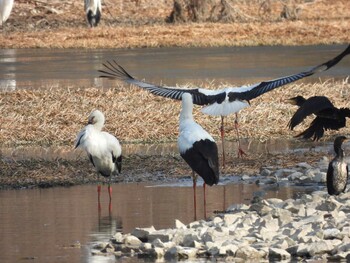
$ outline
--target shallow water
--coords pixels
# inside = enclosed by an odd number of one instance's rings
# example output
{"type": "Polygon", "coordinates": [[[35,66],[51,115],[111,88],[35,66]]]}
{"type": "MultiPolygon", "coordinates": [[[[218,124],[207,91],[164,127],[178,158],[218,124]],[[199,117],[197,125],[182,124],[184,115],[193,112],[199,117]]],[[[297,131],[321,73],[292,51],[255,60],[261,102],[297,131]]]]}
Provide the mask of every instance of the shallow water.
{"type": "MultiPolygon", "coordinates": [[[[215,48],[172,48],[150,49],[98,49],[94,50],[60,49],[0,49],[0,89],[33,88],[41,88],[67,86],[89,87],[93,86],[102,87],[111,87],[115,85],[112,81],[99,79],[97,70],[102,69],[102,65],[106,60],[115,59],[133,75],[148,82],[161,83],[168,85],[178,84],[183,85],[190,83],[197,85],[212,83],[218,85],[222,83],[229,83],[233,85],[239,85],[267,80],[301,72],[328,60],[345,49],[345,45],[333,45],[329,46],[318,46],[284,47],[280,46],[268,47],[237,47],[215,48]]],[[[328,78],[344,78],[350,74],[350,59],[345,59],[336,66],[330,70],[303,80],[302,82],[317,81],[320,77],[324,80],[328,78]]]]}
{"type": "MultiPolygon", "coordinates": [[[[110,209],[106,187],[102,187],[101,204],[101,209],[98,208],[96,185],[77,186],[66,188],[61,187],[46,189],[16,190],[0,190],[0,216],[1,220],[0,229],[0,262],[14,262],[27,259],[31,262],[92,262],[96,260],[103,262],[109,258],[91,256],[91,248],[97,241],[108,241],[118,230],[127,233],[136,227],[148,227],[153,225],[156,229],[174,227],[175,218],[186,224],[194,220],[193,207],[193,196],[191,180],[185,180],[171,184],[163,185],[129,184],[121,184],[113,185],[113,197],[110,209]]],[[[300,188],[282,187],[278,189],[267,189],[261,188],[254,184],[244,184],[227,180],[214,187],[207,187],[207,212],[209,216],[215,211],[225,210],[229,205],[236,203],[249,203],[252,197],[266,192],[265,197],[276,197],[284,199],[293,197],[296,193],[310,191],[316,188],[300,188]]],[[[202,187],[197,187],[197,220],[204,217],[202,201],[203,196],[202,187]]]]}

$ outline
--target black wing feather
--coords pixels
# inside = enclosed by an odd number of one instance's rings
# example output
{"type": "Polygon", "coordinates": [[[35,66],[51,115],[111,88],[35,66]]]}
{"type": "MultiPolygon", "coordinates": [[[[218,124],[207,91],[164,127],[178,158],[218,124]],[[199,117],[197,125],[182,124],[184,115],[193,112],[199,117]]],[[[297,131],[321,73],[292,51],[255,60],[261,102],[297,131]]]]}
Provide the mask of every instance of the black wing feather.
{"type": "Polygon", "coordinates": [[[350,44],[342,53],[330,60],[307,71],[292,75],[284,77],[269,81],[265,81],[258,84],[252,85],[252,89],[244,92],[229,92],[229,101],[233,101],[238,99],[240,100],[244,100],[248,101],[274,89],[293,82],[320,72],[325,71],[336,65],[344,57],[350,53],[350,44]]]}
{"type": "Polygon", "coordinates": [[[103,64],[106,70],[99,70],[99,72],[104,73],[99,77],[103,78],[114,79],[118,79],[123,81],[140,87],[147,90],[153,94],[164,97],[179,100],[181,100],[184,93],[190,93],[193,98],[193,103],[197,105],[206,105],[211,104],[215,102],[220,103],[225,99],[226,94],[222,93],[215,95],[206,95],[200,92],[198,88],[194,89],[169,88],[140,81],[136,79],[132,76],[120,65],[114,60],[112,62],[108,61],[103,64]]]}
{"type": "Polygon", "coordinates": [[[219,179],[219,170],[218,149],[216,143],[207,139],[208,140],[201,140],[194,143],[192,147],[185,152],[180,154],[183,158],[189,165],[198,175],[202,177],[206,184],[211,186],[218,183],[219,179]]]}
{"type": "Polygon", "coordinates": [[[346,122],[345,118],[337,119],[332,119],[320,117],[316,117],[312,122],[309,127],[304,131],[296,136],[297,137],[304,137],[302,138],[307,139],[311,138],[316,141],[323,137],[325,129],[326,130],[338,130],[343,127],[345,126],[345,122],[346,122]]]}
{"type": "Polygon", "coordinates": [[[314,96],[309,98],[298,108],[298,109],[294,114],[291,119],[288,125],[291,130],[296,126],[302,122],[306,117],[312,114],[316,114],[320,112],[328,109],[330,110],[335,109],[334,106],[327,97],[323,96],[314,96]]]}

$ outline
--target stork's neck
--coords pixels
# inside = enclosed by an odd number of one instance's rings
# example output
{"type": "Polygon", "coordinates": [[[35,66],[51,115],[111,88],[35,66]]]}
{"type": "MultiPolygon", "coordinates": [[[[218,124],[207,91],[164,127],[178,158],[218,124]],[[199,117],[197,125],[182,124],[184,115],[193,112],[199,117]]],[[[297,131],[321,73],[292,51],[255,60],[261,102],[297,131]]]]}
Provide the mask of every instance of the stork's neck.
{"type": "Polygon", "coordinates": [[[101,131],[104,125],[104,122],[99,121],[97,122],[93,125],[96,130],[101,131]]]}
{"type": "Polygon", "coordinates": [[[182,108],[180,114],[180,122],[182,121],[189,120],[193,120],[193,114],[192,116],[193,108],[192,97],[183,97],[182,102],[182,108]]]}

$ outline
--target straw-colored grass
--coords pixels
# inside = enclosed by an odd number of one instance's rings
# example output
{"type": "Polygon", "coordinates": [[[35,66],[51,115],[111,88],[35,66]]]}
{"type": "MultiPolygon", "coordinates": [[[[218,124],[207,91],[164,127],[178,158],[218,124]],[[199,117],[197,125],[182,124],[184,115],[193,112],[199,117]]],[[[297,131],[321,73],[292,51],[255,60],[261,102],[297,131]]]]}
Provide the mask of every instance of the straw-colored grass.
{"type": "MultiPolygon", "coordinates": [[[[82,151],[73,151],[74,141],[79,130],[86,125],[87,117],[91,110],[98,108],[106,114],[106,130],[119,138],[123,144],[137,142],[148,142],[175,141],[178,135],[178,118],[181,102],[155,96],[138,88],[117,84],[114,89],[83,88],[71,88],[67,87],[46,89],[18,90],[0,93],[0,123],[0,149],[11,148],[21,153],[21,147],[41,146],[45,147],[61,148],[56,157],[44,156],[40,158],[19,158],[14,155],[0,152],[0,188],[12,188],[38,186],[45,187],[60,185],[69,185],[93,182],[97,180],[96,172],[82,151]],[[70,153],[74,158],[66,158],[64,153],[70,153]]],[[[313,84],[304,84],[300,83],[283,87],[259,97],[251,102],[251,106],[240,112],[240,130],[243,137],[255,138],[261,141],[273,138],[283,138],[290,139],[305,128],[305,123],[293,131],[287,130],[287,123],[297,107],[284,103],[285,99],[301,94],[306,97],[316,95],[326,95],[339,107],[348,107],[350,84],[348,80],[340,81],[329,80],[313,84]]],[[[148,155],[128,154],[124,152],[123,173],[114,180],[128,182],[170,180],[180,177],[189,176],[189,168],[177,152],[173,154],[154,154],[148,155]]],[[[238,159],[235,154],[235,149],[229,149],[226,169],[221,170],[222,176],[236,174],[257,174],[262,167],[291,167],[297,163],[307,161],[312,163],[320,159],[325,153],[315,152],[279,154],[249,152],[245,159],[238,159]]],[[[219,141],[219,132],[220,118],[207,116],[200,113],[200,107],[195,107],[194,118],[219,141]]],[[[228,116],[226,124],[227,140],[236,140],[233,128],[234,116],[228,116]]],[[[349,134],[349,126],[339,131],[327,131],[325,140],[336,134],[349,134]]]]}
{"type": "MultiPolygon", "coordinates": [[[[2,114],[1,119],[0,144],[4,146],[36,144],[43,145],[73,145],[77,133],[86,123],[88,114],[94,109],[101,109],[106,114],[106,130],[114,134],[123,142],[152,142],[175,141],[178,134],[178,118],[181,106],[180,102],[155,96],[138,88],[116,82],[116,87],[110,89],[88,88],[60,88],[25,90],[18,90],[1,93],[0,110],[2,114]]],[[[304,84],[300,83],[286,86],[265,94],[251,101],[251,106],[241,111],[239,115],[240,129],[243,137],[265,140],[269,138],[282,137],[290,138],[306,127],[305,123],[293,131],[287,129],[288,121],[297,108],[284,102],[285,99],[301,94],[306,97],[317,95],[325,95],[339,107],[349,107],[349,95],[350,85],[348,81],[336,81],[330,80],[313,84],[304,84]]],[[[219,134],[220,118],[207,116],[200,113],[200,107],[195,107],[195,119],[217,139],[219,134]]],[[[234,116],[230,116],[226,119],[227,139],[235,138],[233,127],[234,116]]],[[[349,133],[348,127],[341,130],[342,133],[349,133]]],[[[327,132],[328,135],[336,132],[327,132]]]]}
{"type": "Polygon", "coordinates": [[[189,47],[275,45],[343,44],[350,42],[350,10],[348,6],[348,0],[319,0],[302,5],[301,12],[297,20],[282,20],[279,15],[283,6],[281,1],[270,1],[272,4],[270,12],[262,14],[260,9],[261,1],[233,1],[235,5],[252,19],[237,20],[230,22],[210,23],[168,24],[164,22],[171,11],[173,1],[141,1],[136,7],[134,2],[118,0],[118,1],[106,1],[107,7],[104,12],[102,21],[100,26],[93,30],[89,29],[85,20],[82,1],[68,1],[64,4],[60,1],[47,2],[41,1],[34,6],[34,1],[15,1],[13,12],[5,27],[4,33],[0,34],[0,48],[125,48],[148,47],[168,47],[172,46],[189,47]]]}

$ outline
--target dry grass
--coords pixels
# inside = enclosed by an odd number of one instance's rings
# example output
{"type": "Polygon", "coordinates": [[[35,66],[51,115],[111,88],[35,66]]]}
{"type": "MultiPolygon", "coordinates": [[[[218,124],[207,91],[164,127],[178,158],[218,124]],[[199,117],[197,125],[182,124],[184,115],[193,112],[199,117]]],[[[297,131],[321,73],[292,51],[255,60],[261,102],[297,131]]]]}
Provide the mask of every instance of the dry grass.
{"type": "MultiPolygon", "coordinates": [[[[3,113],[1,117],[0,144],[4,146],[23,145],[73,145],[77,133],[86,123],[88,114],[94,109],[101,109],[106,114],[106,130],[117,136],[123,143],[138,142],[150,142],[175,141],[178,134],[178,117],[180,109],[180,102],[155,96],[138,88],[118,84],[115,89],[81,88],[55,88],[43,90],[19,90],[1,93],[0,110],[3,113]]],[[[348,80],[335,82],[330,80],[325,82],[312,84],[296,84],[287,86],[265,94],[251,101],[251,107],[245,109],[240,112],[241,131],[244,137],[265,140],[269,138],[282,137],[290,138],[306,126],[302,125],[292,132],[287,129],[287,123],[297,108],[284,102],[285,99],[301,94],[306,97],[314,95],[325,95],[339,107],[349,106],[348,102],[350,86],[348,80]]],[[[218,139],[219,132],[220,118],[207,116],[200,113],[200,107],[195,107],[195,119],[218,139]]],[[[233,116],[227,118],[227,133],[228,139],[234,139],[233,122],[233,116]]],[[[343,128],[341,133],[349,133],[349,128],[343,128]]],[[[334,134],[334,132],[327,132],[327,134],[334,134]]],[[[212,89],[215,87],[206,87],[212,89]]]]}
{"type": "Polygon", "coordinates": [[[34,6],[34,1],[16,1],[13,13],[8,22],[4,33],[0,35],[0,48],[125,48],[148,47],[168,47],[173,46],[190,47],[268,45],[342,44],[350,42],[350,11],[347,0],[335,0],[330,2],[326,0],[318,0],[302,6],[302,11],[297,21],[284,20],[279,17],[282,8],[281,1],[272,1],[271,10],[267,13],[261,14],[260,1],[234,1],[237,6],[249,17],[254,19],[229,23],[209,23],[167,24],[164,21],[171,11],[171,1],[139,1],[140,5],[135,5],[135,1],[107,1],[102,23],[97,29],[91,30],[87,28],[83,12],[76,12],[76,10],[83,10],[83,1],[77,1],[67,2],[63,4],[59,1],[47,2],[42,0],[34,6]]]}
{"type": "MultiPolygon", "coordinates": [[[[1,114],[0,142],[1,148],[11,147],[21,152],[20,148],[34,145],[51,146],[61,148],[56,157],[43,156],[42,158],[18,158],[14,155],[0,153],[0,188],[41,187],[62,186],[95,182],[97,178],[94,169],[83,152],[72,152],[76,134],[86,123],[87,117],[91,110],[97,108],[105,113],[107,120],[106,130],[115,135],[124,143],[152,141],[158,143],[162,141],[175,141],[178,134],[178,117],[180,109],[180,102],[158,97],[137,88],[119,85],[115,89],[79,88],[56,88],[41,90],[18,90],[0,93],[0,108],[1,114]],[[65,158],[63,153],[70,153],[73,158],[65,158]]],[[[255,138],[262,141],[272,138],[283,138],[290,139],[305,127],[304,125],[292,132],[285,127],[296,109],[294,106],[284,103],[284,99],[301,94],[307,97],[314,95],[326,95],[339,107],[348,106],[350,85],[348,81],[330,81],[311,84],[301,84],[289,85],[266,94],[252,101],[251,106],[240,112],[241,131],[244,137],[255,138]]],[[[158,154],[148,155],[124,154],[122,175],[117,177],[117,181],[131,182],[171,180],[189,175],[189,168],[177,153],[175,154],[158,154]]],[[[238,159],[235,154],[235,150],[231,149],[227,159],[227,166],[225,170],[221,170],[222,176],[237,174],[257,174],[262,167],[270,166],[277,167],[291,167],[300,162],[306,161],[313,163],[326,153],[316,152],[277,154],[265,154],[250,152],[246,158],[238,159]]],[[[195,119],[218,140],[220,119],[203,115],[199,111],[200,107],[195,107],[195,119]]],[[[233,118],[229,116],[227,126],[227,139],[236,140],[233,128],[233,118]]],[[[346,127],[339,132],[327,132],[328,136],[340,133],[348,135],[350,127],[346,127]]]]}

